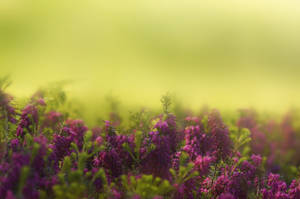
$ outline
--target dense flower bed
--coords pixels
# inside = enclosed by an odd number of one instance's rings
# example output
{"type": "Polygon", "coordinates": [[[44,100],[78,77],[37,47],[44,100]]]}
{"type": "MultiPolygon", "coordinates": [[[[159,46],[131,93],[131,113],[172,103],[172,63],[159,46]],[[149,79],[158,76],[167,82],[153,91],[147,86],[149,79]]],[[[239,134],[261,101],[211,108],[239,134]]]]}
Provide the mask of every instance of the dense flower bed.
{"type": "Polygon", "coordinates": [[[56,95],[54,100],[48,96],[46,92],[37,92],[24,107],[13,105],[13,99],[1,87],[0,94],[1,143],[0,154],[0,198],[7,199],[16,199],[57,198],[61,199],[76,198],[130,198],[134,199],[149,198],[159,199],[164,198],[178,199],[191,198],[208,198],[231,199],[237,198],[290,199],[300,198],[300,183],[297,168],[300,164],[300,157],[297,153],[300,149],[300,142],[292,113],[286,115],[281,121],[277,122],[270,120],[259,120],[259,116],[254,111],[243,110],[237,118],[226,118],[226,125],[222,118],[217,110],[203,111],[196,115],[181,113],[170,113],[168,98],[163,98],[163,113],[155,115],[147,115],[142,111],[132,115],[130,122],[126,127],[120,127],[121,120],[117,113],[113,113],[102,125],[89,129],[82,120],[71,119],[67,112],[54,110],[64,101],[63,95],[56,95]]]}

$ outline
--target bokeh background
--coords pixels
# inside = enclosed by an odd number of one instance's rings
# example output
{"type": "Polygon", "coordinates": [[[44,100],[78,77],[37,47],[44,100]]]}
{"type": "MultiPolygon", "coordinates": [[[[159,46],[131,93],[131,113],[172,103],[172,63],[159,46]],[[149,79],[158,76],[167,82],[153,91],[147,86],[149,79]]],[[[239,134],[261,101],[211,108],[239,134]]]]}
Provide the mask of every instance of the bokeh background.
{"type": "Polygon", "coordinates": [[[251,1],[229,0],[224,1],[174,0],[112,0],[108,1],[90,0],[0,0],[0,71],[2,75],[10,74],[13,84],[8,90],[15,95],[22,97],[30,96],[38,87],[57,81],[70,81],[66,88],[70,97],[79,100],[88,108],[96,112],[95,106],[108,95],[116,96],[122,103],[129,106],[140,105],[151,107],[159,106],[161,96],[166,92],[174,93],[187,106],[197,108],[204,104],[221,109],[234,109],[252,107],[263,110],[282,111],[300,104],[300,1],[292,0],[267,0],[251,1]]]}

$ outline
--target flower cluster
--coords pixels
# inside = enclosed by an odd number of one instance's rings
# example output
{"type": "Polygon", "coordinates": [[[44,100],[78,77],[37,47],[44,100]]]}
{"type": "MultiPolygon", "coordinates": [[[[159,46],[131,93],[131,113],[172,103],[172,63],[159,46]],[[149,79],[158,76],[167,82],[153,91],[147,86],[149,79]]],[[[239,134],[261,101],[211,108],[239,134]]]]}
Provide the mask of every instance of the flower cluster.
{"type": "Polygon", "coordinates": [[[68,114],[62,113],[58,110],[53,109],[55,103],[47,101],[43,94],[35,94],[26,106],[19,109],[13,106],[11,97],[0,91],[1,125],[5,131],[1,131],[0,142],[0,198],[9,199],[36,199],[40,198],[69,199],[73,198],[104,199],[191,199],[195,198],[238,199],[252,198],[269,199],[300,199],[300,185],[299,172],[300,160],[295,151],[299,149],[298,128],[294,123],[297,118],[293,113],[289,113],[279,122],[261,120],[254,111],[242,111],[240,118],[222,118],[220,113],[216,110],[203,112],[196,116],[180,114],[180,119],[170,112],[169,106],[164,107],[164,113],[143,118],[141,114],[136,114],[132,125],[122,124],[123,119],[116,113],[110,113],[111,120],[107,120],[95,127],[89,128],[83,120],[69,118],[68,114]]]}

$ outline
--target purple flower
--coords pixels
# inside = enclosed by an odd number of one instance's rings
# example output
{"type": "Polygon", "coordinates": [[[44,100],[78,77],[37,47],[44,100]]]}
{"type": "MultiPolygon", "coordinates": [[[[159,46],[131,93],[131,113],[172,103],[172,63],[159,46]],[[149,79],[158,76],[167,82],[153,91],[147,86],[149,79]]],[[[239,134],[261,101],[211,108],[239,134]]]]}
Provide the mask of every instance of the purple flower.
{"type": "Polygon", "coordinates": [[[154,196],[153,199],[163,199],[163,197],[161,196],[154,196]]]}
{"type": "Polygon", "coordinates": [[[177,171],[178,171],[180,164],[180,157],[182,152],[180,151],[178,152],[176,152],[173,157],[172,162],[172,168],[177,171]]]}
{"type": "Polygon", "coordinates": [[[187,126],[185,129],[185,144],[186,144],[183,148],[183,150],[187,152],[192,160],[194,160],[197,156],[202,155],[209,155],[211,152],[211,139],[208,135],[204,133],[202,128],[198,125],[194,126],[187,126]]]}
{"type": "Polygon", "coordinates": [[[220,199],[235,199],[235,198],[232,194],[228,193],[223,193],[217,198],[220,199]]]}
{"type": "Polygon", "coordinates": [[[251,159],[256,167],[260,166],[262,161],[262,159],[260,155],[256,155],[254,153],[251,157],[251,159]]]}
{"type": "Polygon", "coordinates": [[[229,137],[229,133],[228,128],[224,125],[218,112],[214,111],[208,115],[207,129],[205,129],[204,125],[197,125],[199,124],[188,126],[186,127],[184,132],[185,134],[185,145],[182,149],[187,152],[192,160],[193,160],[200,155],[203,156],[207,156],[216,157],[216,160],[224,159],[228,158],[231,154],[232,143],[229,137]]]}
{"type": "Polygon", "coordinates": [[[49,148],[52,149],[52,152],[49,158],[50,162],[51,160],[54,165],[56,171],[58,168],[59,161],[63,160],[65,156],[69,155],[71,152],[70,147],[72,140],[71,136],[65,136],[54,134],[53,137],[54,137],[52,142],[53,143],[49,145],[49,148]]]}
{"type": "Polygon", "coordinates": [[[288,199],[289,197],[287,193],[287,187],[286,183],[280,180],[280,175],[276,174],[270,173],[267,180],[267,188],[263,188],[261,191],[263,198],[264,199],[269,199],[273,198],[278,199],[288,199]]]}
{"type": "Polygon", "coordinates": [[[8,190],[6,194],[6,195],[5,199],[15,199],[17,198],[13,196],[15,195],[11,192],[13,191],[8,190]]]}
{"type": "Polygon", "coordinates": [[[147,147],[147,143],[151,143],[155,145],[155,149],[152,149],[149,153],[146,149],[142,155],[141,168],[143,172],[148,174],[152,174],[159,177],[168,178],[169,176],[169,167],[170,169],[172,162],[171,155],[170,139],[169,141],[168,136],[160,135],[159,132],[149,132],[149,137],[145,139],[143,145],[147,147]]]}
{"type": "Polygon", "coordinates": [[[30,156],[26,154],[17,153],[13,153],[11,159],[8,160],[8,164],[5,167],[7,168],[2,168],[3,171],[6,171],[1,174],[0,183],[0,198],[5,198],[8,191],[11,190],[15,190],[17,187],[17,183],[19,180],[21,169],[24,165],[29,165],[30,161],[30,156]]]}
{"type": "Polygon", "coordinates": [[[60,125],[63,119],[63,115],[61,113],[53,111],[49,111],[51,112],[46,113],[44,117],[45,117],[45,118],[42,125],[41,129],[48,128],[50,128],[56,131],[58,131],[60,127],[60,125]]]}
{"type": "Polygon", "coordinates": [[[115,189],[112,189],[111,192],[111,197],[108,198],[110,199],[121,199],[121,193],[115,189]]]}
{"type": "Polygon", "coordinates": [[[295,180],[293,180],[289,188],[288,194],[289,196],[289,198],[298,199],[300,199],[300,186],[299,181],[295,180]]]}
{"type": "Polygon", "coordinates": [[[229,137],[229,133],[228,129],[222,121],[220,114],[216,111],[212,111],[208,116],[208,126],[212,140],[212,144],[211,144],[215,149],[216,157],[219,159],[225,159],[229,157],[231,155],[232,143],[229,137]]]}
{"type": "Polygon", "coordinates": [[[11,104],[11,103],[13,99],[11,96],[3,92],[3,90],[0,90],[0,119],[4,119],[5,115],[7,117],[8,121],[14,124],[16,123],[16,118],[17,114],[15,109],[11,104]]]}
{"type": "Polygon", "coordinates": [[[38,111],[36,107],[32,105],[27,105],[23,110],[22,112],[20,121],[17,128],[17,136],[24,136],[23,132],[25,128],[26,130],[27,128],[28,132],[32,134],[34,129],[33,128],[37,129],[39,117],[38,115],[38,111]]]}
{"type": "Polygon", "coordinates": [[[83,143],[84,135],[88,129],[84,124],[82,120],[67,120],[66,122],[66,126],[63,128],[64,132],[65,132],[71,136],[73,142],[74,141],[76,143],[80,151],[82,149],[83,143]]]}
{"type": "Polygon", "coordinates": [[[172,152],[175,152],[177,148],[178,144],[181,140],[183,140],[184,135],[181,132],[177,131],[176,124],[176,118],[174,115],[170,114],[168,114],[165,119],[161,118],[163,116],[161,116],[159,120],[154,126],[158,131],[160,135],[165,136],[166,136],[169,141],[170,148],[172,152]]]}
{"type": "Polygon", "coordinates": [[[195,168],[199,171],[200,175],[204,175],[208,173],[211,163],[215,161],[215,159],[209,156],[203,156],[199,155],[194,162],[195,166],[195,168]]]}
{"type": "Polygon", "coordinates": [[[130,199],[142,199],[139,195],[136,195],[132,196],[132,198],[130,199]]]}
{"type": "Polygon", "coordinates": [[[220,175],[214,183],[212,187],[211,186],[212,191],[214,194],[215,195],[219,195],[225,192],[225,193],[229,191],[228,183],[229,184],[230,182],[230,178],[228,176],[221,174],[223,175],[220,175]]]}
{"type": "Polygon", "coordinates": [[[20,141],[19,142],[18,138],[14,138],[16,139],[12,139],[10,142],[10,146],[15,153],[21,146],[20,141]]]}
{"type": "Polygon", "coordinates": [[[114,148],[109,151],[104,151],[100,152],[99,156],[94,160],[94,165],[97,167],[103,167],[108,175],[110,176],[108,177],[114,178],[118,177],[122,174],[123,170],[123,167],[120,156],[119,155],[114,148]]]}

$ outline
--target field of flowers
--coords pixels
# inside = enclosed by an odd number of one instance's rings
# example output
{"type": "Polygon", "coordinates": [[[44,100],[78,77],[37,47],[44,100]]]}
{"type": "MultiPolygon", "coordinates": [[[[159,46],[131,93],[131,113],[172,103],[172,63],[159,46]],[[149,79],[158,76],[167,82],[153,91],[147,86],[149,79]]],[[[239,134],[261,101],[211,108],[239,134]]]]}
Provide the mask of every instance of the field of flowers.
{"type": "Polygon", "coordinates": [[[158,114],[142,111],[131,114],[126,124],[122,124],[122,119],[118,112],[112,112],[109,117],[97,126],[89,127],[81,120],[73,117],[72,111],[63,108],[66,98],[64,92],[49,92],[45,90],[40,90],[24,103],[18,103],[6,92],[7,82],[3,79],[0,84],[0,198],[7,199],[26,199],[49,198],[64,199],[83,198],[96,199],[105,198],[160,199],[164,198],[177,199],[205,198],[234,199],[258,198],[269,199],[295,199],[300,198],[300,188],[299,173],[300,157],[297,153],[300,149],[300,130],[297,120],[297,111],[291,111],[280,118],[264,117],[252,110],[240,110],[236,116],[222,116],[217,110],[203,109],[195,114],[180,110],[171,109],[172,100],[168,95],[161,97],[162,111],[158,114]]]}

